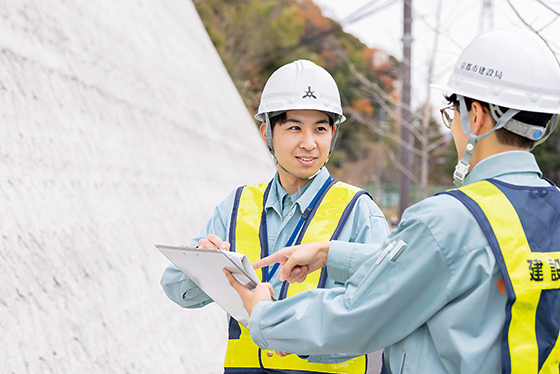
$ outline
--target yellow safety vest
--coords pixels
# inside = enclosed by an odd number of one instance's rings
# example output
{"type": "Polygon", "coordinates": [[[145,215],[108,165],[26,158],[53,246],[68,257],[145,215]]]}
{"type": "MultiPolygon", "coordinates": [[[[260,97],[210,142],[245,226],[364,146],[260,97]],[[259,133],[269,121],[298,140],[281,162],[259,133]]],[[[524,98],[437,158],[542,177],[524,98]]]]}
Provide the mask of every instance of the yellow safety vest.
{"type": "MultiPolygon", "coordinates": [[[[230,331],[224,367],[226,373],[253,373],[268,369],[297,373],[343,373],[362,374],[366,372],[366,356],[362,356],[337,364],[324,364],[310,363],[294,354],[284,357],[280,357],[270,351],[264,352],[251,340],[250,332],[241,326],[232,318],[230,322],[230,331]]],[[[253,263],[268,254],[262,252],[261,242],[267,240],[261,229],[261,217],[265,214],[263,208],[271,183],[254,185],[238,188],[232,216],[230,235],[232,247],[241,248],[253,263]]],[[[337,237],[359,195],[365,192],[353,186],[333,180],[314,210],[309,213],[309,217],[306,221],[295,244],[331,240],[337,237]]],[[[304,282],[292,284],[286,290],[287,282],[283,284],[283,291],[288,296],[301,292],[323,286],[326,281],[326,269],[321,272],[317,271],[310,274],[304,282]]],[[[263,275],[257,272],[262,281],[263,275]]]]}
{"type": "Polygon", "coordinates": [[[560,356],[560,341],[559,337],[560,319],[560,194],[555,187],[535,187],[515,186],[496,180],[490,179],[445,192],[459,199],[474,215],[485,234],[499,264],[503,276],[508,299],[506,306],[506,321],[503,332],[502,343],[502,374],[559,374],[560,356]]]}

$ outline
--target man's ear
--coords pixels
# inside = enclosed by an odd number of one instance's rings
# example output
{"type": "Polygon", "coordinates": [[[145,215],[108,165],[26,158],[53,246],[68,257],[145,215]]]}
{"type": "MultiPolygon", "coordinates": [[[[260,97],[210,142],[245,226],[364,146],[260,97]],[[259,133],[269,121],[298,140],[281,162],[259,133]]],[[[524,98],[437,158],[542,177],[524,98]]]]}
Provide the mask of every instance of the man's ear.
{"type": "Polygon", "coordinates": [[[494,124],[490,113],[486,109],[485,107],[475,100],[472,104],[471,111],[469,111],[469,116],[471,120],[471,133],[477,135],[482,135],[488,132],[493,128],[494,124]]]}
{"type": "Polygon", "coordinates": [[[262,138],[265,143],[266,144],[267,144],[266,137],[266,123],[262,123],[260,127],[260,131],[261,135],[262,138]]]}

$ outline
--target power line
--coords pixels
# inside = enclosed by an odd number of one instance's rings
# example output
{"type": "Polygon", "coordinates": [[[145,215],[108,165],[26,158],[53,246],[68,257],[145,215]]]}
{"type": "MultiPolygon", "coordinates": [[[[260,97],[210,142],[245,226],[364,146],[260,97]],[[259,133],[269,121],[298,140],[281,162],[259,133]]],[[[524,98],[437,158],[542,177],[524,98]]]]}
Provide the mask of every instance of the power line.
{"type": "Polygon", "coordinates": [[[536,1],[549,10],[554,13],[557,17],[560,16],[560,13],[553,9],[548,5],[541,0],[536,0],[536,1]]]}
{"type": "Polygon", "coordinates": [[[373,0],[359,8],[339,22],[343,27],[349,25],[369,16],[386,8],[397,3],[393,0],[388,0],[380,4],[376,4],[380,0],[373,0]],[[370,7],[374,5],[377,5],[377,7],[368,10],[369,6],[370,7]]]}
{"type": "Polygon", "coordinates": [[[308,37],[302,38],[298,46],[306,45],[326,36],[358,21],[384,9],[390,6],[395,4],[395,0],[386,0],[384,3],[378,4],[379,0],[371,0],[371,1],[362,6],[354,11],[349,15],[337,22],[329,28],[321,31],[315,34],[308,37]],[[368,9],[375,5],[378,7],[371,9],[368,9]]]}

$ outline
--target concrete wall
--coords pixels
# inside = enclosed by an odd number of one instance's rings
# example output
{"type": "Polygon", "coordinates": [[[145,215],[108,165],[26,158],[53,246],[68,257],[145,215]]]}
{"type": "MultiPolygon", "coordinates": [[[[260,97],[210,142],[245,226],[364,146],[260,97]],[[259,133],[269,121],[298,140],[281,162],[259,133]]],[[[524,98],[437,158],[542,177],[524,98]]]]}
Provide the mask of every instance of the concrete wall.
{"type": "Polygon", "coordinates": [[[215,205],[238,185],[270,179],[274,169],[255,126],[210,41],[191,1],[179,0],[48,0],[0,0],[0,256],[0,373],[220,373],[226,340],[225,313],[215,305],[196,311],[183,310],[165,298],[158,281],[168,261],[153,247],[154,243],[181,244],[197,234],[215,205]]]}

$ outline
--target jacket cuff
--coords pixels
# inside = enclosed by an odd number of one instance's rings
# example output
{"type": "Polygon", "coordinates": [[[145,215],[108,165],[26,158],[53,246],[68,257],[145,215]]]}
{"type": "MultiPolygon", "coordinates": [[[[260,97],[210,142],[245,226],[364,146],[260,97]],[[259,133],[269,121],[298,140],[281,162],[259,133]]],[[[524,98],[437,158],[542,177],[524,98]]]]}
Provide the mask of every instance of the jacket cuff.
{"type": "Polygon", "coordinates": [[[249,329],[251,337],[254,343],[262,349],[268,349],[268,346],[262,333],[260,326],[260,319],[264,309],[267,304],[272,302],[270,301],[262,300],[256,304],[252,311],[249,321],[249,329]]]}
{"type": "Polygon", "coordinates": [[[351,268],[354,249],[352,243],[337,241],[331,241],[327,261],[327,269],[329,278],[338,283],[345,283],[351,276],[351,268]]]}

